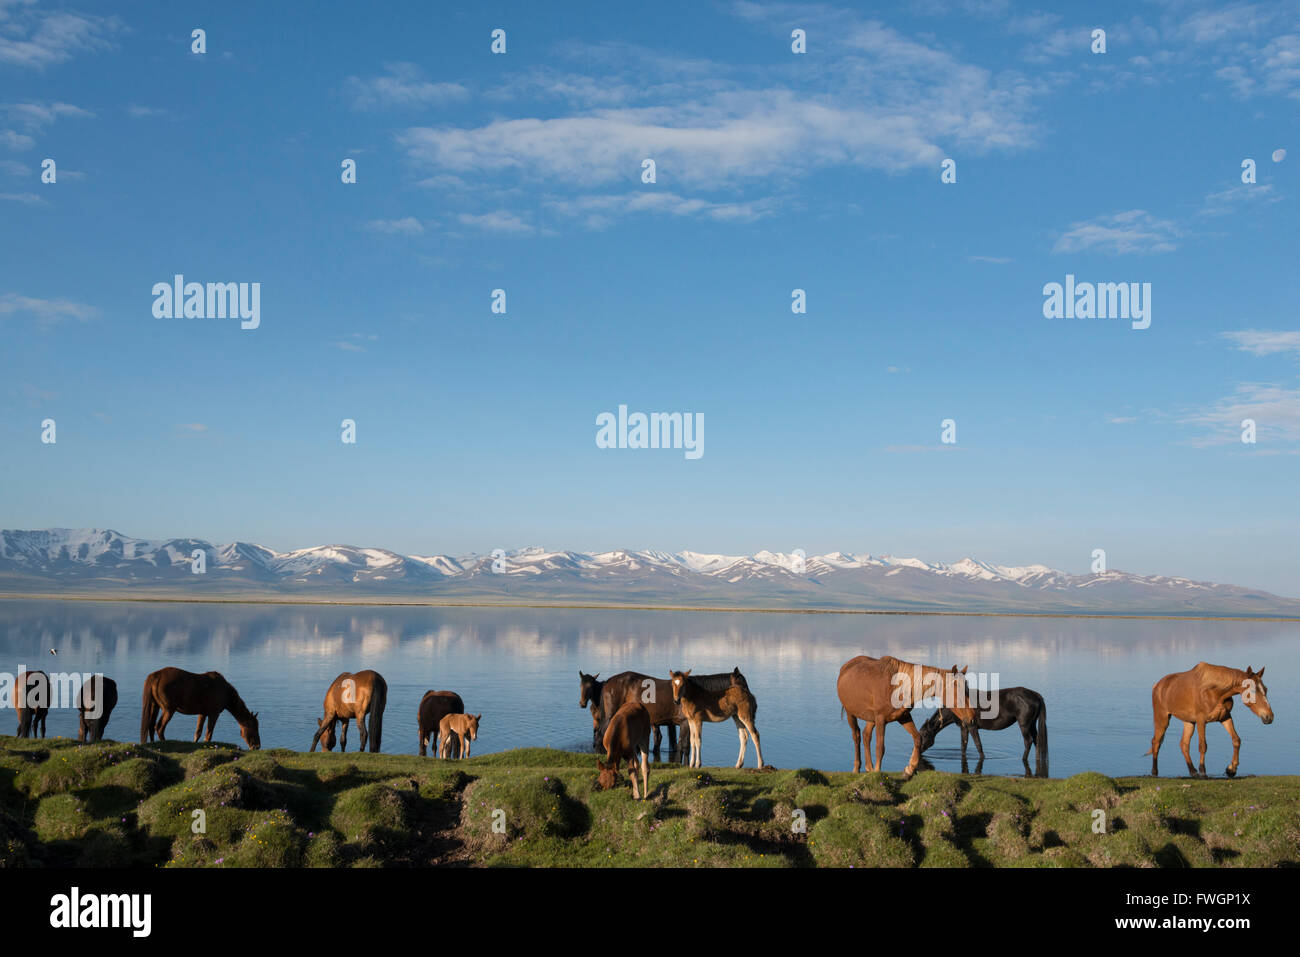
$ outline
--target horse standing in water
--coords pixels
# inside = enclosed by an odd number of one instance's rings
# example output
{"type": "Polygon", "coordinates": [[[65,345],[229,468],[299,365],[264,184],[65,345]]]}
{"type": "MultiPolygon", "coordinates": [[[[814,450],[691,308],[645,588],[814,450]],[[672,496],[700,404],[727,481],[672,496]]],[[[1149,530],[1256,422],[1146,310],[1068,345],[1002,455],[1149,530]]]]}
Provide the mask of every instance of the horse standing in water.
{"type": "MultiPolygon", "coordinates": [[[[985,758],[978,730],[1001,730],[1018,723],[1024,743],[1022,758],[1026,776],[1031,775],[1027,758],[1031,747],[1037,747],[1035,773],[1037,777],[1048,777],[1048,743],[1045,700],[1038,692],[1022,687],[1012,687],[996,691],[998,711],[994,717],[986,717],[982,712],[970,729],[963,725],[961,729],[961,760],[965,771],[968,737],[973,736],[979,756],[976,773],[980,773],[985,758]]],[[[922,754],[932,746],[938,733],[944,728],[960,721],[951,709],[941,708],[924,723],[920,729],[922,754]]]]}
{"type": "Polygon", "coordinates": [[[914,749],[903,774],[910,779],[921,760],[921,737],[913,722],[910,710],[924,698],[935,697],[966,727],[973,725],[977,715],[965,678],[965,668],[959,671],[911,663],[888,656],[877,659],[866,656],[857,656],[842,665],[837,682],[837,692],[851,730],[854,747],[853,772],[859,772],[861,768],[859,749],[862,739],[857,720],[862,720],[866,727],[866,738],[862,753],[872,771],[882,771],[885,728],[888,723],[897,721],[913,736],[914,749]],[[873,729],[876,735],[876,759],[871,763],[870,748],[873,729]]]}
{"type": "Polygon", "coordinates": [[[217,719],[223,710],[229,711],[238,723],[241,736],[251,751],[261,748],[257,713],[249,711],[233,686],[217,671],[198,674],[167,666],[148,675],[143,685],[140,744],[154,739],[165,740],[164,731],[175,713],[199,716],[194,739],[197,744],[206,719],[207,727],[205,741],[211,741],[217,719]]]}
{"type": "Polygon", "coordinates": [[[579,669],[580,681],[580,708],[589,708],[592,719],[593,733],[593,747],[599,747],[601,743],[600,728],[604,721],[604,716],[601,706],[602,691],[606,682],[599,681],[599,673],[592,675],[583,674],[579,669]]]}
{"type": "Polygon", "coordinates": [[[17,722],[16,736],[20,738],[34,737],[38,728],[42,739],[46,737],[46,721],[51,700],[51,685],[47,673],[39,671],[20,671],[13,693],[17,722]]]}
{"type": "Polygon", "coordinates": [[[1189,746],[1194,726],[1198,734],[1199,755],[1199,776],[1205,777],[1206,722],[1221,722],[1233,742],[1233,757],[1224,774],[1234,778],[1238,768],[1241,739],[1235,729],[1231,716],[1234,696],[1241,694],[1243,703],[1267,725],[1272,723],[1274,716],[1262,679],[1264,668],[1255,673],[1249,666],[1245,671],[1201,662],[1188,671],[1166,675],[1153,686],[1152,695],[1154,730],[1151,749],[1146,753],[1152,756],[1152,776],[1158,776],[1158,756],[1171,716],[1184,721],[1184,727],[1180,745],[1190,776],[1197,777],[1198,771],[1193,767],[1189,746]]]}
{"type": "Polygon", "coordinates": [[[100,674],[95,674],[84,682],[78,694],[77,703],[79,714],[78,743],[96,742],[102,739],[110,717],[118,701],[117,682],[100,674]]]}
{"type": "MultiPolygon", "coordinates": [[[[464,706],[462,698],[455,692],[429,690],[423,697],[419,706],[417,720],[419,739],[419,756],[427,756],[427,744],[432,743],[436,755],[438,750],[438,738],[440,723],[443,717],[450,714],[464,714],[464,706]]],[[[452,757],[459,757],[459,738],[454,738],[453,744],[456,750],[452,757]]]]}
{"type": "Polygon", "coordinates": [[[324,700],[324,717],[318,720],[318,728],[313,737],[309,751],[314,751],[318,742],[327,751],[332,751],[335,740],[334,728],[337,721],[342,723],[340,750],[345,752],[349,720],[355,720],[360,738],[359,751],[366,752],[368,742],[370,753],[377,753],[381,750],[382,718],[386,703],[387,686],[384,678],[372,669],[356,673],[342,673],[331,683],[324,700]],[[369,717],[369,731],[363,720],[369,717]]]}

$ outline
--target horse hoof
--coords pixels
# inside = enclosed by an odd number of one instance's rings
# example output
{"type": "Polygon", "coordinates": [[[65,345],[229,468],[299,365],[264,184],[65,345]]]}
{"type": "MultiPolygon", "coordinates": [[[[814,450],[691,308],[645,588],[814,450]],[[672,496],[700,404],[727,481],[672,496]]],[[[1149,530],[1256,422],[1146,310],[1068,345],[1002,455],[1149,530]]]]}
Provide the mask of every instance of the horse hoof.
{"type": "Polygon", "coordinates": [[[1235,768],[1230,767],[1225,770],[1225,774],[1230,778],[1235,777],[1237,772],[1235,768]]]}

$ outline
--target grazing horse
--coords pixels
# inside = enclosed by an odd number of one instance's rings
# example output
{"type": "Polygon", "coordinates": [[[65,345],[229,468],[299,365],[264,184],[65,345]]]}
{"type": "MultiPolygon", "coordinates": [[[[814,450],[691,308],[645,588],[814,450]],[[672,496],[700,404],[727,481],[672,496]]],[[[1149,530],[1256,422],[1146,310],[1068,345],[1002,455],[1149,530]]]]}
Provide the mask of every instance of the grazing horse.
{"type": "Polygon", "coordinates": [[[79,715],[78,743],[101,741],[112,712],[118,701],[117,682],[100,674],[94,674],[81,685],[77,700],[79,715]]]}
{"type": "Polygon", "coordinates": [[[318,728],[313,737],[309,751],[314,751],[318,742],[327,751],[332,751],[335,741],[335,722],[342,722],[340,750],[345,753],[349,720],[355,720],[360,738],[359,750],[365,753],[368,741],[371,754],[381,751],[382,719],[386,703],[387,686],[383,677],[371,669],[356,673],[342,673],[330,684],[324,699],[324,717],[318,720],[318,728]],[[369,731],[363,721],[368,715],[369,731]]]}
{"type": "MultiPolygon", "coordinates": [[[[438,744],[437,737],[442,719],[448,714],[464,714],[464,705],[460,696],[455,692],[429,690],[422,698],[418,711],[419,756],[427,756],[426,744],[432,743],[436,754],[438,753],[438,744]]],[[[455,739],[454,744],[459,749],[459,739],[455,739]]],[[[459,757],[459,750],[453,756],[459,757]]]]}
{"type": "Polygon", "coordinates": [[[593,731],[593,747],[600,747],[600,728],[603,723],[604,716],[601,707],[602,690],[606,682],[599,681],[599,673],[592,675],[583,674],[579,669],[580,681],[580,708],[589,708],[592,717],[593,731]]]}
{"type": "Polygon", "coordinates": [[[1184,727],[1180,745],[1190,776],[1197,777],[1198,771],[1193,768],[1189,746],[1194,726],[1198,734],[1199,756],[1199,775],[1205,778],[1206,722],[1219,722],[1224,725],[1233,743],[1232,761],[1225,771],[1227,777],[1234,777],[1238,768],[1241,741],[1231,718],[1234,696],[1241,694],[1243,703],[1267,725],[1272,723],[1274,716],[1262,679],[1264,668],[1255,673],[1249,666],[1245,671],[1201,662],[1188,671],[1166,675],[1153,686],[1152,695],[1154,730],[1151,749],[1146,753],[1152,756],[1152,776],[1158,776],[1158,756],[1171,716],[1184,721],[1184,727]]]}
{"type": "Polygon", "coordinates": [[[439,727],[438,756],[444,758],[451,757],[452,739],[454,735],[458,740],[459,757],[470,758],[470,742],[476,740],[481,715],[448,714],[441,719],[439,727]]]}
{"type": "MultiPolygon", "coordinates": [[[[973,736],[979,755],[977,769],[983,765],[984,756],[978,730],[1001,730],[1018,723],[1024,742],[1022,760],[1026,775],[1030,774],[1028,757],[1031,747],[1037,747],[1035,774],[1040,777],[1048,776],[1048,742],[1045,701],[1039,693],[1023,687],[999,689],[996,693],[998,710],[994,717],[986,717],[981,713],[971,728],[962,726],[961,754],[963,765],[966,761],[968,736],[973,736]]],[[[922,753],[929,749],[942,729],[960,721],[951,709],[941,708],[920,727],[922,753]]]]}
{"type": "Polygon", "coordinates": [[[673,700],[680,708],[690,730],[690,767],[701,767],[701,742],[703,721],[718,722],[731,718],[738,729],[740,748],[735,768],[741,768],[744,764],[748,736],[753,738],[759,770],[764,767],[759,735],[754,723],[757,707],[756,698],[749,690],[744,678],[737,669],[728,677],[729,683],[725,690],[711,690],[692,677],[689,669],[685,671],[670,671],[673,700]]]}
{"type": "Polygon", "coordinates": [[[837,692],[851,730],[854,747],[853,772],[859,772],[861,768],[859,749],[862,737],[858,725],[859,718],[866,725],[866,741],[862,751],[871,771],[882,771],[885,729],[888,723],[896,721],[909,731],[914,741],[913,752],[903,774],[910,779],[921,759],[921,737],[913,722],[910,709],[926,697],[937,697],[942,707],[950,708],[963,726],[972,726],[977,714],[967,688],[964,667],[960,672],[902,661],[891,656],[876,659],[866,656],[857,656],[842,665],[837,682],[837,692]],[[873,729],[876,736],[876,759],[871,761],[870,748],[873,729]]]}
{"type": "Polygon", "coordinates": [[[14,704],[18,723],[16,734],[19,738],[33,737],[38,728],[42,739],[46,737],[46,720],[51,700],[51,685],[47,673],[39,671],[20,671],[14,692],[14,704]]]}
{"type": "Polygon", "coordinates": [[[214,671],[198,674],[167,666],[148,675],[143,685],[140,744],[154,739],[165,740],[164,731],[175,713],[199,716],[193,741],[198,742],[206,719],[207,723],[206,741],[211,741],[217,719],[223,710],[229,711],[238,723],[241,736],[250,750],[260,749],[258,714],[249,711],[233,686],[219,673],[214,671]]]}
{"type": "Polygon", "coordinates": [[[645,706],[633,700],[623,705],[608,723],[603,740],[607,763],[597,759],[599,774],[597,790],[613,789],[617,782],[619,761],[627,759],[634,801],[648,796],[649,743],[651,730],[651,718],[645,706]],[[638,794],[636,775],[638,756],[641,775],[641,788],[638,794]]]}

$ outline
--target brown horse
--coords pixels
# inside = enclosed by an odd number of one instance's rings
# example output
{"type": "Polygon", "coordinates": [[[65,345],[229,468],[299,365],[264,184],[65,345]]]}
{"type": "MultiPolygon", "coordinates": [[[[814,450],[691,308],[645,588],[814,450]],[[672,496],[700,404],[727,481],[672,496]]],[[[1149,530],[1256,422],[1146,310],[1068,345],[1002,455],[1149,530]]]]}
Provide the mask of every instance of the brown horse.
{"type": "Polygon", "coordinates": [[[601,706],[602,689],[606,683],[599,681],[599,673],[592,675],[583,674],[579,669],[580,681],[580,708],[589,708],[593,724],[593,747],[598,747],[600,743],[600,728],[603,723],[604,716],[601,706]]]}
{"type": "Polygon", "coordinates": [[[438,756],[444,758],[451,757],[452,738],[458,738],[458,757],[470,758],[470,742],[476,740],[481,715],[449,714],[441,719],[439,727],[438,756]]]}
{"type": "MultiPolygon", "coordinates": [[[[419,756],[427,756],[426,744],[432,743],[436,754],[438,749],[437,737],[442,718],[450,714],[464,714],[464,705],[460,696],[454,692],[430,690],[423,696],[418,711],[419,756]]],[[[459,757],[459,738],[453,741],[456,748],[455,757],[459,757]]]]}
{"type": "Polygon", "coordinates": [[[14,705],[18,722],[16,735],[20,738],[34,737],[38,728],[42,739],[46,737],[46,721],[51,701],[51,684],[47,673],[39,671],[20,671],[14,691],[14,705]]]}
{"type": "Polygon", "coordinates": [[[78,694],[77,705],[79,713],[78,743],[101,741],[112,712],[118,701],[117,682],[100,674],[94,674],[84,682],[78,694]]]}
{"type": "Polygon", "coordinates": [[[1180,745],[1190,776],[1197,777],[1198,771],[1193,768],[1189,746],[1194,726],[1198,734],[1199,758],[1199,775],[1205,778],[1206,722],[1219,722],[1223,724],[1233,743],[1232,761],[1224,772],[1231,778],[1237,773],[1241,740],[1235,729],[1231,716],[1234,696],[1241,694],[1243,703],[1267,725],[1272,723],[1274,717],[1262,679],[1264,668],[1255,673],[1249,666],[1245,671],[1201,662],[1188,671],[1166,675],[1153,686],[1152,695],[1154,730],[1151,749],[1146,753],[1152,756],[1152,776],[1158,776],[1158,756],[1171,716],[1184,721],[1184,727],[1180,745]]]}
{"type": "MultiPolygon", "coordinates": [[[[650,715],[654,740],[653,751],[660,752],[662,738],[660,727],[667,726],[670,753],[678,753],[684,758],[689,748],[688,727],[680,706],[674,702],[671,681],[631,671],[618,674],[601,683],[600,722],[593,736],[593,747],[601,748],[605,719],[616,713],[623,704],[633,700],[643,704],[650,715]]],[[[731,673],[692,676],[693,680],[702,687],[711,691],[726,691],[737,675],[743,685],[744,679],[737,668],[731,673]]]]}
{"type": "Polygon", "coordinates": [[[609,722],[603,740],[607,763],[597,759],[599,774],[597,790],[611,789],[616,785],[619,764],[621,760],[627,759],[634,801],[648,796],[649,743],[651,728],[651,719],[645,706],[637,702],[628,702],[622,706],[609,722]],[[638,756],[641,775],[641,788],[638,794],[636,775],[638,756]]]}
{"type": "Polygon", "coordinates": [[[737,668],[728,677],[728,685],[725,690],[711,690],[692,677],[689,669],[685,671],[669,671],[674,703],[678,705],[690,730],[690,767],[700,767],[702,727],[703,721],[718,722],[731,718],[738,729],[740,748],[736,768],[743,767],[749,737],[753,738],[759,770],[764,767],[759,736],[754,721],[758,703],[737,668]]]}
{"type": "Polygon", "coordinates": [[[349,720],[355,720],[360,738],[359,750],[365,753],[368,741],[371,754],[381,751],[382,719],[386,703],[387,686],[383,677],[371,669],[357,673],[341,673],[329,686],[324,701],[324,717],[318,720],[318,728],[314,735],[309,751],[314,751],[318,742],[327,751],[332,751],[335,741],[335,722],[343,723],[339,749],[345,753],[349,720]],[[369,731],[363,721],[369,716],[369,731]]]}
{"type": "Polygon", "coordinates": [[[904,772],[907,777],[913,775],[921,759],[921,738],[911,717],[911,709],[924,698],[937,697],[942,707],[950,709],[964,727],[971,728],[977,714],[974,697],[968,690],[964,667],[960,671],[910,663],[888,656],[877,659],[866,656],[856,656],[841,667],[837,683],[837,693],[850,726],[854,747],[853,772],[861,771],[859,747],[863,740],[857,721],[862,720],[866,726],[866,741],[862,750],[871,771],[881,771],[883,764],[885,727],[889,722],[896,721],[909,731],[914,741],[913,752],[904,772]],[[876,736],[876,756],[873,764],[870,754],[873,729],[876,736]]]}
{"type": "Polygon", "coordinates": [[[199,716],[194,741],[198,741],[206,719],[207,727],[205,741],[211,741],[216,721],[223,710],[229,711],[238,723],[241,736],[251,751],[261,748],[257,713],[249,711],[233,686],[219,673],[214,671],[198,674],[167,666],[148,675],[143,686],[140,742],[165,739],[164,732],[175,713],[199,716]]]}

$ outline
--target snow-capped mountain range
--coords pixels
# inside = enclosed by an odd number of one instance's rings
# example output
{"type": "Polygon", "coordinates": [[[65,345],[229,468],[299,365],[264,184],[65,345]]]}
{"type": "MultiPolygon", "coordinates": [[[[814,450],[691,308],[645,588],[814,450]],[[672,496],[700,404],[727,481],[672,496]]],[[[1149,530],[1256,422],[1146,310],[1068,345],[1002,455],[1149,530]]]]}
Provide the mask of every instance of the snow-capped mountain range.
{"type": "Polygon", "coordinates": [[[484,555],[404,555],[381,548],[329,545],[282,552],[242,541],[218,546],[200,539],[142,540],[104,529],[0,530],[0,591],[12,594],[128,593],[167,597],[240,596],[328,599],[464,600],[742,607],[1002,612],[1300,616],[1300,601],[1248,588],[1113,570],[1077,576],[1041,565],[1003,566],[968,558],[952,563],[839,552],[810,556],[763,551],[741,556],[682,551],[622,550],[593,553],[526,548],[484,555]],[[194,574],[194,552],[203,552],[204,573],[194,574]]]}

